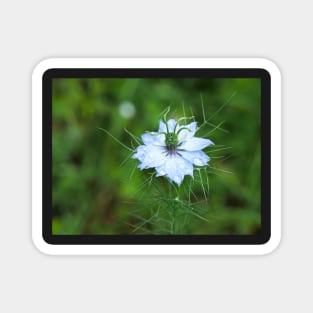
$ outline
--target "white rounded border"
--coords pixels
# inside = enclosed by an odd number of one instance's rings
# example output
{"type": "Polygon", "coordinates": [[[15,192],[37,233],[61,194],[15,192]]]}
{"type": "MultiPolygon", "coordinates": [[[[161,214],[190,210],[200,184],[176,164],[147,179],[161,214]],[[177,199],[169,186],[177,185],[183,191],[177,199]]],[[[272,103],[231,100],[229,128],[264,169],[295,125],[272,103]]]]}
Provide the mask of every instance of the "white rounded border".
{"type": "Polygon", "coordinates": [[[279,245],[281,234],[281,75],[279,69],[272,61],[262,58],[52,58],[41,61],[35,68],[32,77],[32,238],[35,245],[41,252],[53,255],[261,255],[270,253],[279,245]],[[42,236],[42,77],[45,71],[52,68],[259,68],[268,71],[271,77],[271,237],[267,243],[260,245],[52,245],[45,242],[42,236]]]}

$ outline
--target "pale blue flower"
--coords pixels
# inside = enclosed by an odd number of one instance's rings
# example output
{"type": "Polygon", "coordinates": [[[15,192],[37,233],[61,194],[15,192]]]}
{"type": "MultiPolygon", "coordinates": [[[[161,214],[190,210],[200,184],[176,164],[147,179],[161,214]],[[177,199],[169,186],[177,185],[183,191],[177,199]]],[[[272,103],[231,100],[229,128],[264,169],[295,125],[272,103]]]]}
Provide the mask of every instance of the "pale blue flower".
{"type": "Polygon", "coordinates": [[[214,144],[211,140],[194,136],[197,129],[197,123],[193,122],[187,125],[180,125],[173,119],[171,119],[166,122],[160,120],[158,132],[150,132],[144,133],[141,137],[144,145],[137,146],[135,154],[131,157],[137,159],[141,162],[138,166],[140,170],[151,168],[155,168],[158,176],[166,176],[169,180],[174,182],[179,186],[182,182],[185,175],[189,175],[193,177],[194,166],[206,166],[210,158],[201,150],[207,147],[214,144]]]}

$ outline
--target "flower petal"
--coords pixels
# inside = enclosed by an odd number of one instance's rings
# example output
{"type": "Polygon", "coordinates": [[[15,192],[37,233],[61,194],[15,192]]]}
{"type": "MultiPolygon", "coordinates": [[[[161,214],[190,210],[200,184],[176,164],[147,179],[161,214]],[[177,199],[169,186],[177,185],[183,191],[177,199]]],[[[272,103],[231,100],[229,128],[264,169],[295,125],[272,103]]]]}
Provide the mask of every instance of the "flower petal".
{"type": "Polygon", "coordinates": [[[189,139],[194,136],[194,135],[196,131],[197,126],[197,122],[193,122],[187,125],[183,125],[179,126],[178,131],[177,129],[178,134],[178,138],[180,142],[185,141],[189,139]],[[179,130],[182,129],[181,131],[179,130]]]}
{"type": "Polygon", "coordinates": [[[149,133],[144,133],[141,137],[144,144],[147,145],[151,144],[158,145],[165,145],[165,135],[163,134],[159,134],[155,132],[147,132],[149,133]]]}
{"type": "Polygon", "coordinates": [[[161,132],[167,133],[167,131],[166,124],[161,120],[160,119],[158,132],[162,133],[161,132]]]}
{"type": "Polygon", "coordinates": [[[144,159],[146,152],[146,150],[147,146],[143,145],[136,147],[136,153],[133,155],[132,156],[133,159],[137,159],[142,162],[144,159]]]}
{"type": "Polygon", "coordinates": [[[179,156],[168,156],[164,164],[156,168],[157,172],[157,176],[162,176],[166,175],[169,179],[179,185],[181,184],[183,180],[185,175],[188,175],[193,176],[193,167],[192,163],[191,163],[185,159],[184,159],[179,156]]]}
{"type": "Polygon", "coordinates": [[[197,166],[205,166],[210,159],[203,151],[179,151],[179,154],[185,159],[197,166]]]}
{"type": "Polygon", "coordinates": [[[158,132],[162,132],[166,133],[170,132],[174,132],[175,127],[177,123],[174,119],[171,119],[167,121],[166,124],[161,120],[160,119],[159,128],[158,132]],[[167,127],[166,125],[167,123],[167,127]]]}
{"type": "Polygon", "coordinates": [[[144,156],[141,156],[141,164],[137,167],[141,169],[145,169],[153,167],[157,167],[161,165],[165,162],[166,158],[166,154],[164,148],[160,146],[151,145],[147,145],[145,150],[144,152],[144,156]]]}
{"type": "Polygon", "coordinates": [[[193,151],[197,151],[202,149],[206,147],[214,144],[211,140],[203,138],[193,137],[188,140],[184,141],[179,147],[180,150],[193,151]]]}
{"type": "Polygon", "coordinates": [[[175,127],[177,123],[174,119],[171,119],[167,121],[168,129],[170,133],[174,132],[175,127]]]}

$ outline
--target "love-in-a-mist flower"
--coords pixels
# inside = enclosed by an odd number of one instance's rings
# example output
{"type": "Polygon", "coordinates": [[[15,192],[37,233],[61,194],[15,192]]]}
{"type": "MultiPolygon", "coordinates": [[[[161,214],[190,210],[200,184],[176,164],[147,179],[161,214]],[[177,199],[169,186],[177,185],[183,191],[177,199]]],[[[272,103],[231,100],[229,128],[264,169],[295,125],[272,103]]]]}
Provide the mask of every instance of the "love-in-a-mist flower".
{"type": "Polygon", "coordinates": [[[193,122],[187,125],[180,125],[173,119],[166,121],[160,120],[158,132],[150,132],[144,133],[141,137],[144,145],[137,146],[135,154],[131,157],[137,159],[141,162],[138,166],[141,170],[151,168],[155,168],[158,176],[166,176],[169,180],[174,182],[179,186],[182,182],[185,175],[189,175],[193,177],[194,166],[207,166],[210,157],[201,150],[214,144],[211,140],[203,138],[195,137],[195,135],[197,128],[197,123],[193,122]]]}

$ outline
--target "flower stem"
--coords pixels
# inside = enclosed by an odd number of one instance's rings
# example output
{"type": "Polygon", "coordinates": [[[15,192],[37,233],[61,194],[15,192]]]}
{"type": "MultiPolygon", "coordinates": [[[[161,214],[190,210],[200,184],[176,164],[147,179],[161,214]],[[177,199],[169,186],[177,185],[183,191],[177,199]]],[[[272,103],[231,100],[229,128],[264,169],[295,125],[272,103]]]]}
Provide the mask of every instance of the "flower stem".
{"type": "Polygon", "coordinates": [[[177,202],[179,198],[179,194],[178,191],[173,184],[174,183],[169,183],[169,199],[171,199],[170,203],[169,201],[170,206],[169,210],[170,214],[170,221],[171,219],[170,226],[171,224],[170,233],[171,235],[175,235],[177,231],[177,222],[176,218],[177,208],[177,202]]]}

